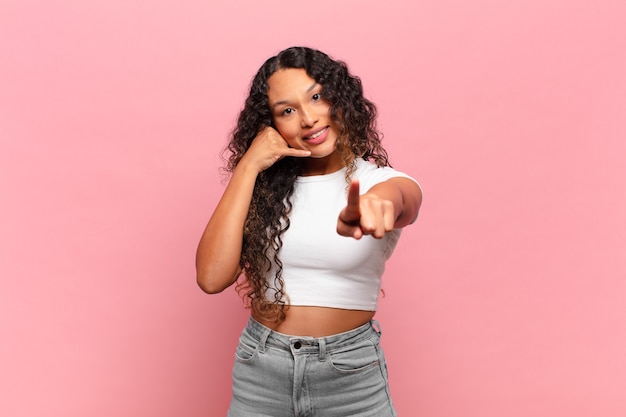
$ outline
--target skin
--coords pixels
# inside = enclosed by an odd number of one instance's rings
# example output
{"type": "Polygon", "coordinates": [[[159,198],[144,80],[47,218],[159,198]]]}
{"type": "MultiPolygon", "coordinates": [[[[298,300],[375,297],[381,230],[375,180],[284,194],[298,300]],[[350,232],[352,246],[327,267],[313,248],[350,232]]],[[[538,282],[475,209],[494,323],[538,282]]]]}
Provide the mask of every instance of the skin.
{"type": "MultiPolygon", "coordinates": [[[[287,157],[304,158],[304,175],[320,175],[335,172],[344,167],[339,153],[336,149],[337,131],[330,117],[330,104],[321,97],[322,86],[318,84],[302,69],[282,69],[273,74],[268,81],[268,97],[275,128],[267,127],[261,130],[235,169],[223,195],[208,223],[199,244],[196,258],[197,280],[200,287],[207,293],[218,293],[233,284],[241,272],[239,265],[243,236],[243,230],[257,175],[281,159],[287,157]],[[316,134],[321,134],[316,138],[311,138],[316,134]]],[[[414,182],[405,178],[395,178],[376,185],[363,195],[359,195],[359,183],[355,179],[350,186],[345,208],[338,214],[337,233],[348,238],[360,239],[367,234],[379,239],[392,229],[406,226],[416,217],[421,203],[421,191],[414,182]]],[[[320,337],[347,331],[366,323],[373,318],[375,311],[350,310],[322,307],[290,306],[285,320],[279,324],[255,318],[274,330],[285,334],[320,337]]]]}

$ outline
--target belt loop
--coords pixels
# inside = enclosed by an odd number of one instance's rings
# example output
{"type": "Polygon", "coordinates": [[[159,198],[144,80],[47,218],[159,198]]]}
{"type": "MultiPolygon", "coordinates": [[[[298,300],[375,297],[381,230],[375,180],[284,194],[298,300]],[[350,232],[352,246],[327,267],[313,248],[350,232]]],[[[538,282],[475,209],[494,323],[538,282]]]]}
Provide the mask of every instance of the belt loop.
{"type": "Polygon", "coordinates": [[[259,340],[259,349],[260,353],[265,353],[266,343],[267,345],[267,340],[272,331],[270,328],[264,328],[259,340]]]}
{"type": "Polygon", "coordinates": [[[323,362],[326,358],[326,342],[324,338],[320,338],[318,339],[319,347],[319,361],[323,362]]]}
{"type": "Polygon", "coordinates": [[[372,319],[371,321],[371,325],[374,331],[380,336],[382,335],[382,329],[380,325],[377,321],[372,319]]]}

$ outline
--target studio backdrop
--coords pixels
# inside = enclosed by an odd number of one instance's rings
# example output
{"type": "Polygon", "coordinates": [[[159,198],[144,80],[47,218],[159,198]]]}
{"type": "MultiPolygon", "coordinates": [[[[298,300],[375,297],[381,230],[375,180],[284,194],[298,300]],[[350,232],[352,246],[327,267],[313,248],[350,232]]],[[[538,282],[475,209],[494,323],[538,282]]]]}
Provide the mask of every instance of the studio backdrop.
{"type": "Polygon", "coordinates": [[[414,1],[320,0],[316,2],[161,0],[0,0],[0,415],[8,417],[224,417],[230,398],[230,375],[237,340],[248,314],[233,288],[215,296],[204,295],[195,283],[194,256],[199,237],[225,186],[220,156],[240,110],[252,77],[265,59],[294,44],[318,48],[343,61],[362,79],[366,95],[379,106],[379,125],[393,166],[414,176],[424,187],[424,201],[418,221],[406,229],[385,273],[378,317],[383,330],[382,343],[388,358],[392,394],[400,416],[441,417],[620,417],[626,415],[626,163],[626,34],[624,2],[606,0],[428,0],[414,1]]]}

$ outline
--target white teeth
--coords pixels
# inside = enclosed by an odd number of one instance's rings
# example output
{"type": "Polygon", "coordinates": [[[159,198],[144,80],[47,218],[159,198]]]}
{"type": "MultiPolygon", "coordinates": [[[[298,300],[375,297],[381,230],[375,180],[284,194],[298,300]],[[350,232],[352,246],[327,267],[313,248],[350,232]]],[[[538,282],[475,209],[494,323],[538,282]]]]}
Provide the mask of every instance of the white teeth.
{"type": "Polygon", "coordinates": [[[309,139],[314,139],[318,137],[323,134],[326,130],[326,128],[322,130],[310,136],[309,135],[309,139]]]}

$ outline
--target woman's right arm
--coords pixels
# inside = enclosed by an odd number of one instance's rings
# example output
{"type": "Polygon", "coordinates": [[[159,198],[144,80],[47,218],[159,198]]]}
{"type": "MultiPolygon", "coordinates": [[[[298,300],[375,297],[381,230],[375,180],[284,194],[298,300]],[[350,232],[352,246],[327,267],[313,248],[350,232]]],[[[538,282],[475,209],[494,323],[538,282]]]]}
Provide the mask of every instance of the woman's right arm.
{"type": "Polygon", "coordinates": [[[241,271],[239,267],[243,235],[243,230],[252,195],[257,174],[253,169],[240,163],[235,169],[225,191],[207,225],[199,243],[196,255],[197,282],[203,291],[212,294],[221,292],[235,281],[241,271]]]}
{"type": "Polygon", "coordinates": [[[218,293],[233,284],[241,272],[239,265],[243,239],[243,231],[253,193],[257,175],[285,156],[304,157],[309,156],[311,152],[289,148],[286,142],[275,129],[268,127],[259,133],[246,153],[235,168],[225,191],[207,225],[199,243],[196,255],[197,282],[203,291],[211,294],[218,293]]]}

